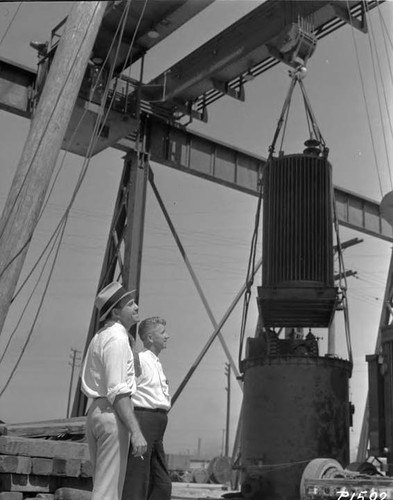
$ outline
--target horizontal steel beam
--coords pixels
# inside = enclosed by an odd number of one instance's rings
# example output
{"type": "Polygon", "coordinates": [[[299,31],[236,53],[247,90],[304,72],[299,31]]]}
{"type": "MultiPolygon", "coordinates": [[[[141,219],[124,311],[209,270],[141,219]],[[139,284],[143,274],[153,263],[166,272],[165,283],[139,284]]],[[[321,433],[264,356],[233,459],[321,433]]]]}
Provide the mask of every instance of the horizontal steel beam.
{"type": "MultiPolygon", "coordinates": [[[[118,27],[124,21],[122,37],[117,49],[115,68],[115,75],[120,74],[128,66],[144,56],[146,52],[166,38],[172,33],[211,4],[215,0],[180,0],[145,2],[134,2],[130,9],[127,0],[113,2],[109,2],[92,51],[92,59],[106,60],[112,41],[118,37],[118,27]]],[[[55,48],[61,36],[61,30],[64,24],[65,19],[52,30],[51,50],[55,48]]]]}
{"type": "Polygon", "coordinates": [[[393,227],[381,217],[379,203],[341,188],[335,187],[334,191],[336,203],[337,217],[340,224],[346,227],[357,230],[372,236],[376,236],[389,242],[393,241],[393,227]]]}
{"type": "Polygon", "coordinates": [[[199,110],[227,93],[216,87],[215,81],[221,82],[226,90],[239,91],[248,77],[254,77],[278,63],[271,49],[280,38],[285,36],[283,30],[300,19],[311,23],[315,37],[319,40],[347,23],[359,29],[366,30],[364,19],[364,9],[370,10],[378,6],[383,2],[374,0],[362,1],[349,0],[332,3],[332,0],[267,0],[188,55],[151,81],[142,91],[143,99],[156,101],[162,98],[162,88],[165,88],[165,102],[163,106],[169,107],[179,104],[194,103],[199,110]]]}
{"type": "Polygon", "coordinates": [[[31,116],[31,100],[36,80],[36,72],[7,60],[0,57],[0,109],[28,118],[31,116]]]}
{"type": "MultiPolygon", "coordinates": [[[[211,139],[202,135],[169,125],[156,119],[152,119],[151,128],[151,160],[240,191],[254,195],[258,195],[258,188],[261,177],[262,168],[266,160],[262,157],[248,153],[242,150],[211,139]]],[[[339,223],[344,226],[388,241],[393,242],[393,227],[381,217],[379,203],[339,187],[334,188],[337,215],[339,223]]]]}
{"type": "MultiPolygon", "coordinates": [[[[265,159],[242,150],[179,127],[171,125],[154,117],[150,117],[151,123],[151,160],[252,195],[257,195],[259,182],[265,159]]],[[[393,242],[393,228],[381,218],[379,204],[349,191],[335,187],[337,213],[340,224],[370,235],[393,242]]],[[[12,113],[29,118],[31,114],[31,97],[35,82],[35,72],[0,58],[0,108],[12,113]]],[[[116,143],[113,147],[128,152],[134,149],[134,142],[126,138],[116,143]]]]}

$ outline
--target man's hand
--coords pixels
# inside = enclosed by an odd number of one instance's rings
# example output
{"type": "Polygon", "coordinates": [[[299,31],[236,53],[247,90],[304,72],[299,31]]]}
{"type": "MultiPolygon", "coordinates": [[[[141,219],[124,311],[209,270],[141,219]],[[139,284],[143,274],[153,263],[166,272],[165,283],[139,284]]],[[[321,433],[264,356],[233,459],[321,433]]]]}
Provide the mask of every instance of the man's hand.
{"type": "Polygon", "coordinates": [[[145,454],[147,450],[147,444],[145,439],[140,430],[139,430],[132,432],[131,437],[132,455],[136,457],[143,456],[144,452],[145,454]]]}
{"type": "Polygon", "coordinates": [[[142,456],[147,450],[147,444],[140,429],[138,421],[133,410],[133,404],[129,394],[121,394],[116,397],[114,403],[114,407],[117,414],[130,433],[131,438],[132,454],[135,456],[142,456]]]}

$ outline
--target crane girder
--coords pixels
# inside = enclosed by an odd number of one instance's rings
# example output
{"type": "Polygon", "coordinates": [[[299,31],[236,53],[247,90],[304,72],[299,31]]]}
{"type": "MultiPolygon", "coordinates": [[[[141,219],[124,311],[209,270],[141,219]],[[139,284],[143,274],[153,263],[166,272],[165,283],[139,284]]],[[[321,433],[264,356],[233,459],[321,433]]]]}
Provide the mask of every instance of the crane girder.
{"type": "MultiPolygon", "coordinates": [[[[347,22],[360,29],[365,29],[364,2],[350,1],[345,4],[350,7],[346,9],[341,2],[318,0],[296,1],[268,0],[171,68],[167,82],[165,106],[179,106],[184,112],[188,100],[198,101],[203,94],[205,102],[225,93],[244,100],[243,85],[232,85],[233,78],[240,82],[239,75],[251,69],[259,74],[278,62],[269,53],[266,43],[300,15],[306,20],[312,15],[314,30],[318,38],[325,36],[347,22]]],[[[152,160],[241,191],[256,195],[265,159],[192,132],[178,125],[163,114],[156,116],[160,110],[156,107],[151,107],[145,99],[141,101],[142,117],[149,120],[150,134],[150,152],[152,160]]],[[[37,73],[30,69],[0,58],[0,108],[23,117],[31,118],[37,87],[37,73]]],[[[392,227],[380,217],[379,203],[337,187],[335,189],[339,221],[343,225],[389,241],[393,241],[392,227]]],[[[128,152],[135,150],[132,132],[138,127],[135,101],[126,100],[110,111],[109,120],[99,138],[94,154],[108,147],[112,147],[128,152]]],[[[99,112],[96,104],[88,99],[88,94],[80,93],[63,145],[64,149],[83,155],[96,117],[99,112]],[[74,128],[83,112],[85,121],[77,141],[70,141],[74,128]]],[[[180,1],[166,3],[168,17],[172,11],[173,21],[179,25],[201,10],[202,3],[198,7],[190,0],[182,6],[180,1]],[[182,7],[192,9],[184,12],[182,7]]],[[[153,10],[150,14],[157,27],[162,22],[164,13],[153,10]]],[[[374,8],[384,1],[368,0],[366,10],[374,8]]],[[[103,30],[108,30],[114,23],[107,15],[103,30]]],[[[161,76],[150,83],[160,83],[161,76]]],[[[211,0],[204,0],[204,8],[211,0]]],[[[168,27],[162,37],[171,31],[168,27]]],[[[139,5],[136,1],[134,16],[139,5]]]]}
{"type": "MultiPolygon", "coordinates": [[[[240,149],[167,122],[151,115],[144,118],[150,120],[150,154],[153,161],[252,195],[257,195],[260,176],[265,160],[262,156],[255,155],[240,149]]],[[[393,228],[381,218],[379,203],[335,186],[335,192],[339,222],[345,226],[388,241],[393,241],[393,228]]],[[[25,117],[30,119],[32,112],[31,101],[36,75],[33,71],[0,58],[0,109],[25,117]]],[[[113,142],[116,133],[120,135],[122,124],[120,118],[125,115],[112,110],[111,118],[116,130],[109,130],[107,136],[100,138],[97,148],[101,150],[109,146],[127,153],[135,150],[135,144],[131,136],[119,137],[113,142]]],[[[83,154],[76,142],[69,147],[66,141],[62,147],[78,154],[83,154]]],[[[74,118],[75,120],[86,102],[79,98],[74,118]]],[[[66,135],[69,139],[72,127],[72,122],[66,135]]],[[[83,138],[82,133],[77,135],[82,142],[83,138]]],[[[127,126],[134,122],[130,119],[127,126]]]]}
{"type": "Polygon", "coordinates": [[[244,84],[277,64],[281,59],[272,56],[269,46],[286,28],[300,19],[304,22],[310,24],[313,32],[319,40],[347,23],[358,29],[366,31],[365,8],[369,11],[382,3],[374,0],[339,2],[328,0],[267,0],[243,17],[147,84],[142,90],[142,97],[147,101],[161,102],[161,107],[171,114],[178,110],[183,111],[185,107],[201,112],[204,108],[224,95],[236,96],[241,92],[244,97],[243,88],[244,84]],[[221,82],[218,89],[216,82],[221,82]]]}

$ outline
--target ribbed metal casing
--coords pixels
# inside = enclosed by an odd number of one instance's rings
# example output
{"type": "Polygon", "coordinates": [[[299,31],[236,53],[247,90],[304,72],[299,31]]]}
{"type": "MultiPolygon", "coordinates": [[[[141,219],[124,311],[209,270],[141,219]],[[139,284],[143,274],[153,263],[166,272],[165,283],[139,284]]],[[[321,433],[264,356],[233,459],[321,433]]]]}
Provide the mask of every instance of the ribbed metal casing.
{"type": "Polygon", "coordinates": [[[264,325],[271,327],[294,326],[305,327],[328,327],[333,317],[337,302],[337,291],[334,285],[333,250],[332,195],[331,164],[324,158],[309,154],[297,154],[275,158],[266,165],[264,173],[262,286],[258,288],[258,301],[264,325]]]}
{"type": "Polygon", "coordinates": [[[264,175],[263,223],[263,263],[262,286],[273,286],[306,282],[329,286],[334,285],[332,229],[332,198],[331,164],[324,158],[300,154],[280,157],[266,165],[264,175]]]}

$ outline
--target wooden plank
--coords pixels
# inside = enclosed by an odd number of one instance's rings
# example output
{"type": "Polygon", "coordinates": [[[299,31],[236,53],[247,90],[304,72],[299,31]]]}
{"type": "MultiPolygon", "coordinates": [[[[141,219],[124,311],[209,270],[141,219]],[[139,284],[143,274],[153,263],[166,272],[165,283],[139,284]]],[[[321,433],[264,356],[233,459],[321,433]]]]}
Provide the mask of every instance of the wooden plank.
{"type": "Polygon", "coordinates": [[[0,455],[18,455],[34,457],[55,458],[53,457],[68,458],[72,458],[89,459],[88,445],[85,443],[78,443],[66,441],[61,441],[38,439],[32,439],[20,437],[8,436],[0,436],[0,455]]]}
{"type": "Polygon", "coordinates": [[[71,458],[66,459],[62,458],[56,457],[53,460],[53,475],[58,476],[79,477],[81,472],[81,459],[71,458]]]}
{"type": "Polygon", "coordinates": [[[9,455],[0,455],[0,473],[9,473],[28,474],[31,472],[32,466],[32,461],[30,457],[15,456],[9,455]]]}
{"type": "Polygon", "coordinates": [[[55,491],[54,500],[90,500],[91,498],[91,492],[89,491],[85,491],[80,489],[63,487],[61,488],[60,488],[55,491]]]}
{"type": "Polygon", "coordinates": [[[93,468],[92,464],[90,460],[82,460],[81,463],[81,467],[80,476],[83,477],[92,477],[93,473],[93,468]]]}
{"type": "Polygon", "coordinates": [[[56,477],[56,487],[54,491],[60,488],[69,488],[81,490],[91,492],[93,486],[92,482],[92,478],[85,478],[81,477],[77,478],[73,477],[56,477]]]}
{"type": "Polygon", "coordinates": [[[53,491],[53,479],[48,476],[39,476],[19,474],[5,473],[0,473],[0,487],[1,491],[16,492],[48,492],[53,491]]]}
{"type": "Polygon", "coordinates": [[[172,482],[172,500],[187,500],[191,499],[195,500],[206,499],[211,499],[222,498],[223,493],[228,493],[228,489],[225,485],[209,484],[181,483],[176,482],[172,482]]]}
{"type": "Polygon", "coordinates": [[[11,423],[0,424],[0,435],[10,435],[24,437],[44,437],[57,436],[63,434],[69,434],[73,435],[78,434],[85,435],[85,429],[86,417],[74,417],[76,418],[62,419],[57,419],[45,421],[18,423],[15,424],[11,423]]]}
{"type": "Polygon", "coordinates": [[[1,492],[0,495],[0,500],[23,500],[23,494],[20,492],[1,492]]]}
{"type": "MultiPolygon", "coordinates": [[[[47,476],[52,475],[53,469],[53,459],[39,457],[36,457],[32,458],[32,474],[34,475],[38,475],[47,476]]],[[[26,458],[28,457],[24,457],[22,458],[26,458]]]]}

